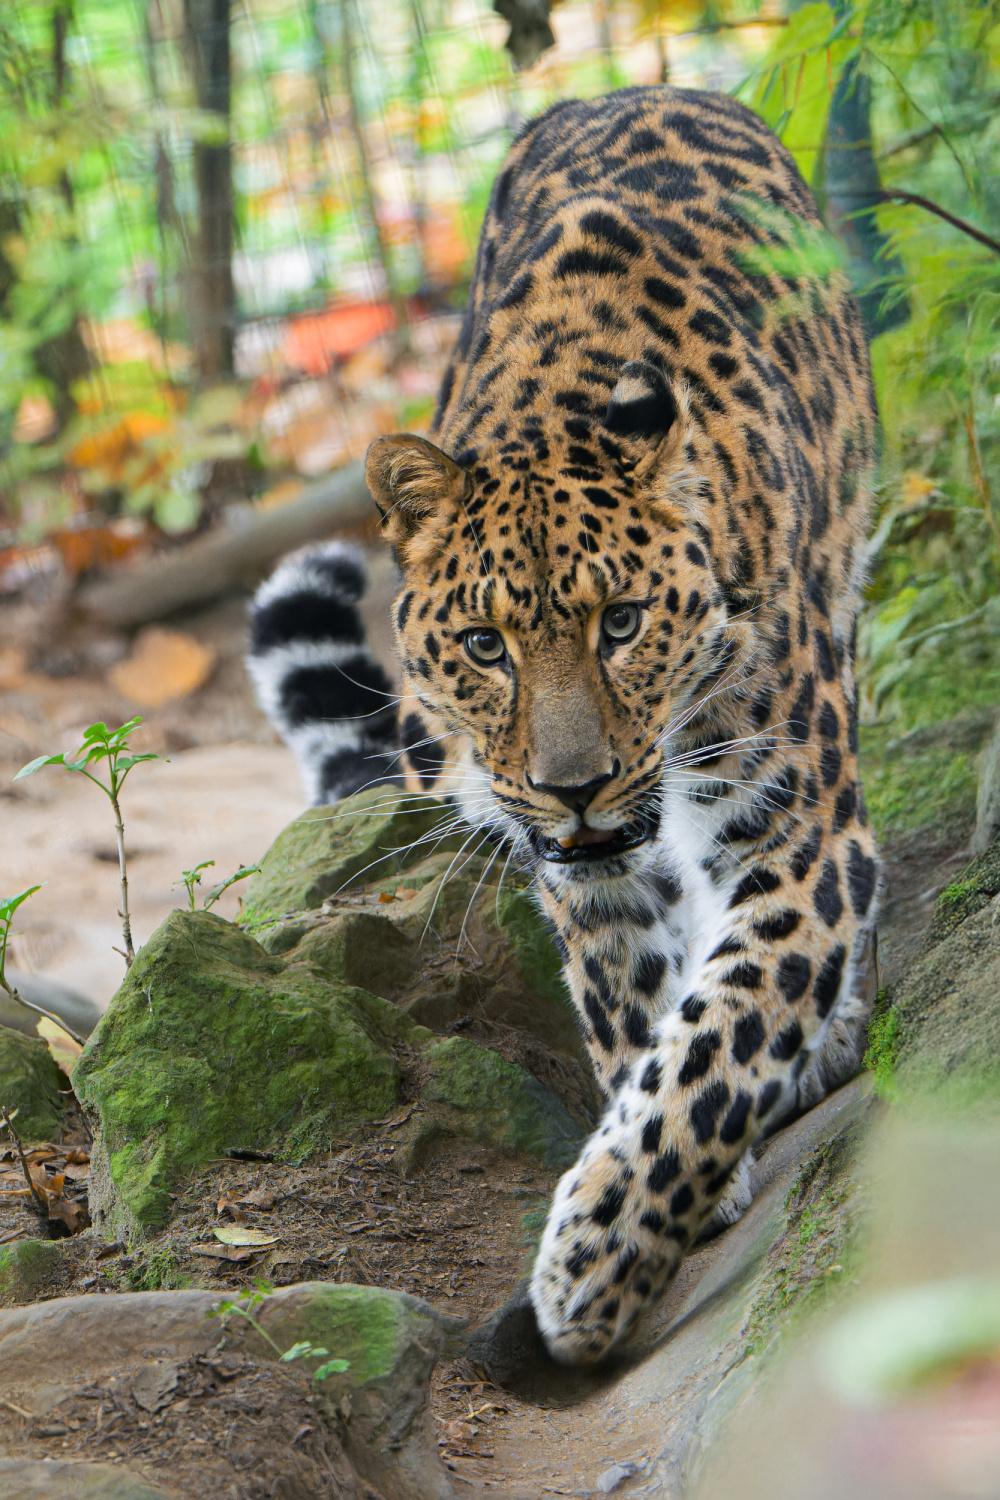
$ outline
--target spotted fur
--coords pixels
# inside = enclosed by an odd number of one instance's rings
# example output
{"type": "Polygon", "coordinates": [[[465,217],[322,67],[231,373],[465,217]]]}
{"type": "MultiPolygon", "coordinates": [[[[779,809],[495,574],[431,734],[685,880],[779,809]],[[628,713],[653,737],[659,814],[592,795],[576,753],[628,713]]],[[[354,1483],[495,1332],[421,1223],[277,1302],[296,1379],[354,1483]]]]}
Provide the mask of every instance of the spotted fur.
{"type": "Polygon", "coordinates": [[[725,1193],[754,1139],[856,1069],[867,1015],[856,979],[874,916],[878,867],[857,773],[854,629],[861,550],[870,517],[877,420],[859,311],[840,274],[812,275],[806,250],[822,233],[814,202],[787,152],[753,114],[725,96],[654,87],[556,106],[524,129],[493,187],[466,314],[429,440],[405,435],[377,440],[369,451],[368,480],[404,575],[395,617],[403,667],[429,732],[461,736],[447,783],[470,817],[529,854],[607,1107],[603,1120],[556,1191],[530,1289],[544,1338],[560,1360],[598,1360],[664,1286],[725,1193]]]}

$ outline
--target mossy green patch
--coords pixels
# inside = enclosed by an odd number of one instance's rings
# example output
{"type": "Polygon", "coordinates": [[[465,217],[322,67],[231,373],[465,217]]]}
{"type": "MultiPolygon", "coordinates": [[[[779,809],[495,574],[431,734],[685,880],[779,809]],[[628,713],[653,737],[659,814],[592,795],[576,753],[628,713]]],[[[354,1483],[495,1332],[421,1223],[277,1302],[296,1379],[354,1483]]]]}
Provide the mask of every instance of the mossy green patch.
{"type": "Polygon", "coordinates": [[[540,995],[566,1007],[572,1007],[562,969],[562,961],[556,949],[551,932],[538,907],[531,889],[500,889],[495,904],[497,917],[515,951],[521,972],[528,987],[540,995]]]}
{"type": "Polygon", "coordinates": [[[24,1305],[32,1301],[38,1288],[56,1269],[61,1254],[57,1241],[26,1239],[0,1248],[0,1306],[11,1307],[24,1305]]]}
{"type": "Polygon", "coordinates": [[[785,1200],[785,1227],[776,1238],[766,1261],[759,1288],[750,1307],[744,1329],[746,1355],[757,1355],[773,1350],[780,1336],[825,1301],[831,1290],[849,1278],[853,1260],[859,1257],[860,1232],[855,1161],[859,1138],[856,1130],[848,1130],[807,1157],[785,1200]]]}
{"type": "Polygon", "coordinates": [[[399,1069],[390,1049],[415,1029],[405,1014],[365,989],[338,983],[296,949],[284,959],[269,954],[248,935],[211,913],[174,911],[144,947],[74,1069],[74,1084],[82,1103],[99,1114],[114,1189],[127,1218],[117,1228],[146,1229],[164,1223],[179,1175],[236,1149],[300,1153],[320,1143],[345,1122],[380,1116],[396,1102],[399,1069]]]}
{"type": "Polygon", "coordinates": [[[863,1061],[863,1067],[875,1073],[876,1091],[883,1099],[892,1100],[896,1095],[894,1076],[900,1037],[901,1025],[899,1011],[891,1002],[889,992],[883,989],[879,991],[868,1029],[868,1045],[863,1061]]]}
{"type": "Polygon", "coordinates": [[[427,1102],[449,1106],[451,1123],[458,1134],[487,1138],[514,1149],[520,1149],[545,1159],[551,1165],[568,1166],[577,1156],[583,1136],[564,1106],[537,1080],[517,1064],[464,1038],[452,1037],[434,1045],[424,1055],[433,1072],[421,1095],[427,1102]]]}
{"type": "Polygon", "coordinates": [[[192,1277],[183,1271],[175,1253],[167,1246],[162,1245],[145,1252],[140,1249],[133,1261],[126,1270],[126,1279],[130,1287],[135,1291],[173,1290],[189,1287],[192,1283],[192,1277]]]}
{"type": "Polygon", "coordinates": [[[427,1314],[416,1301],[404,1295],[371,1286],[313,1284],[306,1302],[299,1294],[291,1306],[278,1299],[264,1302],[254,1314],[281,1350],[303,1340],[330,1350],[330,1357],[350,1361],[350,1370],[345,1378],[352,1388],[391,1377],[412,1324],[426,1321],[427,1314]]]}
{"type": "Polygon", "coordinates": [[[59,1130],[62,1108],[60,1089],[66,1088],[66,1081],[43,1040],[31,1037],[7,1027],[0,1027],[0,1104],[10,1112],[17,1110],[16,1128],[22,1139],[29,1141],[50,1138],[59,1130]]]}
{"type": "Polygon", "coordinates": [[[445,804],[396,795],[386,788],[372,787],[335,805],[310,808],[284,830],[261,861],[259,872],[249,880],[242,925],[251,931],[271,924],[287,915],[318,907],[328,897],[365,877],[370,881],[397,875],[420,860],[433,840],[434,831],[451,813],[445,804]]]}
{"type": "Polygon", "coordinates": [[[966,919],[987,906],[1000,891],[1000,839],[981,856],[970,863],[961,873],[939,896],[933,920],[927,934],[927,946],[932,946],[954,933],[966,919]]]}

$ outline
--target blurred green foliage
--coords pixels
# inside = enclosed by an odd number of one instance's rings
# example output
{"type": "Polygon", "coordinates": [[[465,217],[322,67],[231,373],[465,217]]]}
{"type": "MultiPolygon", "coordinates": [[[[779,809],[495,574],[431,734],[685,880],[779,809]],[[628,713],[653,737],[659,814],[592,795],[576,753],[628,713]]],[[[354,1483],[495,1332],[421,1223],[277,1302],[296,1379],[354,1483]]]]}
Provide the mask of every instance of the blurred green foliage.
{"type": "MultiPolygon", "coordinates": [[[[492,178],[519,122],[558,98],[656,78],[732,89],[778,132],[816,192],[832,233],[778,222],[772,209],[757,206],[770,238],[755,257],[807,285],[859,265],[830,170],[835,111],[860,88],[871,141],[854,142],[878,259],[860,290],[883,306],[871,353],[884,432],[877,533],[868,552],[868,597],[859,633],[863,729],[880,824],[912,821],[921,776],[932,774],[934,797],[969,802],[975,756],[917,757],[887,770],[883,747],[909,730],[998,702],[1000,686],[1000,253],[962,231],[964,223],[1000,243],[1000,0],[785,0],[782,12],[757,0],[564,1],[551,12],[558,43],[534,67],[515,75],[502,44],[507,28],[484,0],[241,0],[232,7],[232,113],[227,119],[196,108],[178,8],[159,0],[15,0],[0,15],[0,482],[8,497],[44,469],[57,469],[105,413],[141,409],[168,424],[160,446],[187,442],[171,389],[191,378],[176,362],[186,338],[185,280],[197,224],[193,145],[229,135],[234,151],[235,272],[239,321],[323,306],[331,298],[422,297],[439,311],[461,303],[492,178]],[[129,320],[148,340],[132,359],[72,373],[89,329],[107,319],[129,320]],[[43,441],[11,441],[16,415],[34,394],[55,404],[63,430],[43,441]]],[[[158,458],[153,481],[143,448],[143,482],[125,483],[131,510],[160,506],[165,524],[189,525],[199,502],[187,479],[199,454],[158,458]]],[[[412,420],[427,412],[422,392],[401,402],[412,420]]]]}

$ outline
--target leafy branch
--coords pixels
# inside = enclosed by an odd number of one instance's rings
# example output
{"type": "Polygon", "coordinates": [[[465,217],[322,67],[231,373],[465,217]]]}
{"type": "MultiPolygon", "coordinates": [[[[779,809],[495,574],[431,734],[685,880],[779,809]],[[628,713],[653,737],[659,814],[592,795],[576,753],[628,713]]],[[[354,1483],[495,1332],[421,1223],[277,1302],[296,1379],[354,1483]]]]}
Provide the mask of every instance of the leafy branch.
{"type": "Polygon", "coordinates": [[[128,901],[128,888],[123,821],[119,801],[120,791],[131,769],[138,764],[159,759],[155,753],[133,753],[127,738],[142,722],[141,717],[136,717],[112,731],[102,722],[92,724],[83,733],[83,743],[72,760],[62,754],[38,757],[20,769],[13,779],[17,780],[47,766],[58,765],[86,777],[109,798],[114,814],[121,887],[121,906],[119,912],[122,922],[124,950],[115,949],[125,958],[126,968],[130,968],[135,958],[128,901]],[[104,781],[88,767],[97,768],[103,765],[109,780],[104,781]]]}

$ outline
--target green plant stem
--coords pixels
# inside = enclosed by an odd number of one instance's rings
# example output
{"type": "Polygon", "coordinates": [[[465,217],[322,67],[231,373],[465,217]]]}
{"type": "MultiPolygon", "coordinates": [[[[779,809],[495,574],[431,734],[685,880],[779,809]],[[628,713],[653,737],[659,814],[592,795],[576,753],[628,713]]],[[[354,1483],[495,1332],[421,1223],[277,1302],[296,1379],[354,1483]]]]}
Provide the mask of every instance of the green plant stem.
{"type": "Polygon", "coordinates": [[[131,928],[128,900],[128,886],[123,821],[115,789],[109,793],[115,817],[115,825],[121,883],[121,906],[119,912],[122,922],[123,938],[125,945],[124,955],[127,969],[131,967],[135,957],[131,928]]]}
{"type": "Polygon", "coordinates": [[[236,1313],[247,1320],[258,1333],[271,1347],[281,1359],[282,1351],[276,1343],[249,1312],[238,1306],[234,1305],[226,1310],[236,1313]]]}

